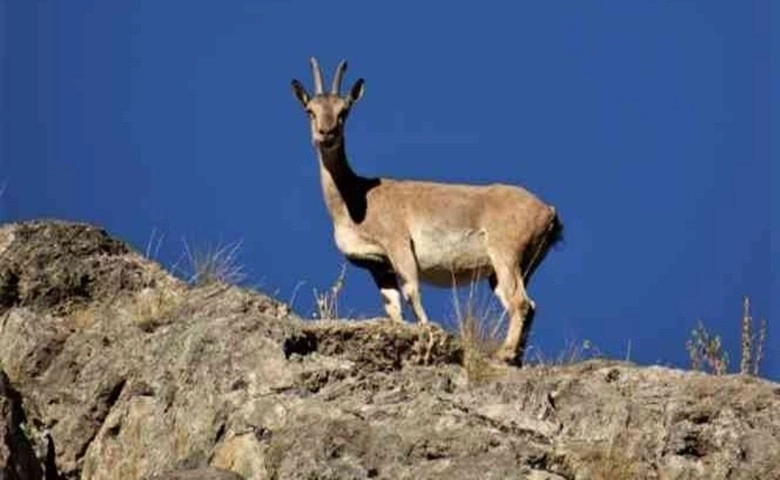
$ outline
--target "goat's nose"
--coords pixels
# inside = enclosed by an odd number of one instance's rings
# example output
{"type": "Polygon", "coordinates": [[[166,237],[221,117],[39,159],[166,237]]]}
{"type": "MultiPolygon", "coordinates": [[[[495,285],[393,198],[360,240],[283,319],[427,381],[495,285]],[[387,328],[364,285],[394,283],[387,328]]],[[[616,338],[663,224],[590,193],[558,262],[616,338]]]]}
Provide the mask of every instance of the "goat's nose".
{"type": "Polygon", "coordinates": [[[321,136],[327,138],[335,136],[336,131],[333,128],[329,129],[321,128],[317,130],[321,136]]]}

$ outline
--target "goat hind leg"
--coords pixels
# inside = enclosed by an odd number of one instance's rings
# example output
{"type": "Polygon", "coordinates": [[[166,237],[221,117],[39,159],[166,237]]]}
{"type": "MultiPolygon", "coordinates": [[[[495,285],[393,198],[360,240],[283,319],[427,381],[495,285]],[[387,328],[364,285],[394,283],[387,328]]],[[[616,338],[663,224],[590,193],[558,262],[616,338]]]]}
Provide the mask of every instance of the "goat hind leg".
{"type": "Polygon", "coordinates": [[[495,293],[501,302],[509,317],[509,326],[505,340],[501,348],[494,355],[500,360],[507,363],[521,364],[523,359],[531,323],[531,314],[534,303],[527,295],[520,272],[514,269],[497,266],[495,276],[491,281],[495,293]]]}

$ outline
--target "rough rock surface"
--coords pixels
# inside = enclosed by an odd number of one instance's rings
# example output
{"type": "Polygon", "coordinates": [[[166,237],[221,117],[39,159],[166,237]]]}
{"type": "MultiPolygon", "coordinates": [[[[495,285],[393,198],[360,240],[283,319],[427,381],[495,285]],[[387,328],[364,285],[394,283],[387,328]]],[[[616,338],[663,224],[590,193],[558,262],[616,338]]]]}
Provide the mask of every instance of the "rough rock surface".
{"type": "Polygon", "coordinates": [[[754,377],[719,376],[600,360],[560,367],[494,368],[488,380],[474,381],[474,373],[461,367],[462,349],[458,341],[440,329],[394,324],[384,320],[307,322],[290,313],[286,305],[256,292],[218,283],[192,289],[99,228],[70,222],[31,222],[0,227],[0,362],[10,381],[0,373],[0,478],[194,480],[271,479],[472,479],[765,479],[780,478],[780,385],[754,377]]]}
{"type": "Polygon", "coordinates": [[[19,393],[13,389],[6,374],[0,370],[0,414],[2,418],[0,422],[0,478],[11,480],[34,480],[43,479],[43,465],[38,459],[32,444],[25,434],[22,428],[26,421],[19,393]]]}

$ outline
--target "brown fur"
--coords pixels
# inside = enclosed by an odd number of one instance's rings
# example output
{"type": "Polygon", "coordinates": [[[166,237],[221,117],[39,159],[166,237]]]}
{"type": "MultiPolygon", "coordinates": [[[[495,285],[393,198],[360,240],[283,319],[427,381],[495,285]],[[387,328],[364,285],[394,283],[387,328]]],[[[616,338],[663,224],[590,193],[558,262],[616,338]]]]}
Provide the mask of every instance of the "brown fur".
{"type": "Polygon", "coordinates": [[[401,295],[408,302],[418,322],[427,324],[428,318],[420,300],[419,281],[446,287],[486,278],[509,314],[510,324],[503,346],[496,354],[500,360],[513,364],[521,361],[527,340],[534,303],[524,290],[532,273],[559,235],[561,226],[555,209],[521,187],[501,184],[483,185],[451,184],[383,178],[364,178],[354,173],[347,160],[344,135],[344,125],[351,108],[363,93],[363,79],[357,80],[345,97],[339,94],[341,79],[346,68],[346,60],[339,64],[330,93],[322,93],[322,76],[316,60],[312,57],[311,64],[315,82],[315,93],[311,96],[297,79],[292,81],[293,92],[310,116],[312,139],[318,154],[324,198],[334,226],[334,238],[339,249],[352,263],[369,271],[379,288],[388,317],[396,321],[402,321],[401,295]]]}

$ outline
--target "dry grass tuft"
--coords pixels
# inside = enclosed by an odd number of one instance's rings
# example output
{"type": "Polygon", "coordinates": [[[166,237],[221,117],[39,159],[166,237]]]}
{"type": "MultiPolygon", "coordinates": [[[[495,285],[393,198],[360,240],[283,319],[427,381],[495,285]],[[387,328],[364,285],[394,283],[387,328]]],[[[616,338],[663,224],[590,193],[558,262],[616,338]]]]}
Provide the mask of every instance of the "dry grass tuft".
{"type": "Polygon", "coordinates": [[[223,245],[211,246],[201,249],[191,249],[184,240],[184,252],[188,266],[184,279],[191,285],[201,287],[217,283],[238,284],[246,278],[243,268],[238,262],[238,253],[242,245],[241,241],[227,243],[223,245]]]}
{"type": "MultiPolygon", "coordinates": [[[[686,343],[692,370],[708,372],[717,375],[722,375],[728,373],[729,355],[724,349],[720,335],[710,332],[700,319],[697,323],[691,333],[691,337],[686,343]]],[[[750,312],[750,299],[745,296],[740,323],[740,333],[741,347],[739,372],[742,374],[759,375],[760,365],[763,358],[767,334],[767,322],[763,318],[759,323],[758,332],[754,332],[753,318],[750,312]]]]}
{"type": "Polygon", "coordinates": [[[501,333],[504,328],[503,315],[496,316],[492,301],[480,306],[475,299],[476,282],[471,282],[468,296],[465,302],[461,302],[455,287],[453,287],[453,305],[455,312],[455,319],[460,335],[463,352],[463,366],[470,383],[482,383],[502,376],[507,368],[494,362],[490,359],[502,344],[501,333]]]}
{"type": "Polygon", "coordinates": [[[105,312],[101,310],[96,306],[89,305],[84,307],[75,309],[66,317],[66,321],[69,327],[81,331],[86,330],[93,326],[101,315],[105,315],[105,312]]]}
{"type": "Polygon", "coordinates": [[[721,375],[727,372],[729,360],[728,353],[723,350],[720,335],[710,333],[701,320],[697,320],[697,324],[691,332],[691,337],[686,343],[686,348],[688,352],[691,363],[691,369],[699,371],[708,371],[716,375],[721,375]]]}
{"type": "Polygon", "coordinates": [[[342,264],[341,270],[331,286],[330,289],[324,292],[319,292],[315,287],[314,292],[316,311],[313,315],[316,318],[323,320],[339,319],[339,297],[345,283],[346,269],[346,264],[342,264]]]}
{"type": "Polygon", "coordinates": [[[617,448],[613,445],[607,446],[595,446],[587,450],[581,457],[588,471],[587,478],[594,480],[631,480],[639,478],[645,478],[645,469],[641,462],[629,456],[625,450],[621,448],[617,448]]]}
{"type": "Polygon", "coordinates": [[[758,335],[754,334],[753,318],[750,312],[750,300],[746,296],[743,301],[743,311],[741,321],[741,352],[740,373],[747,374],[758,375],[761,361],[763,358],[764,348],[767,332],[767,324],[766,320],[762,318],[759,323],[758,335]]]}
{"type": "Polygon", "coordinates": [[[593,359],[604,358],[605,356],[598,347],[593,344],[589,339],[579,340],[571,340],[567,341],[563,349],[555,356],[548,356],[539,348],[533,345],[528,348],[528,355],[532,364],[540,366],[562,366],[569,365],[593,359]]]}
{"type": "Polygon", "coordinates": [[[147,288],[137,293],[127,306],[126,310],[132,321],[137,327],[146,332],[152,332],[158,327],[165,324],[167,320],[178,311],[179,306],[183,303],[184,297],[183,293],[177,290],[168,288],[147,288]]]}
{"type": "Polygon", "coordinates": [[[152,260],[158,259],[157,258],[164,239],[164,234],[158,234],[156,228],[153,228],[144,250],[144,256],[149,259],[152,260]]]}

